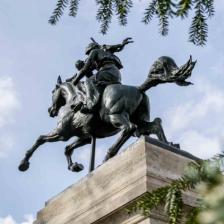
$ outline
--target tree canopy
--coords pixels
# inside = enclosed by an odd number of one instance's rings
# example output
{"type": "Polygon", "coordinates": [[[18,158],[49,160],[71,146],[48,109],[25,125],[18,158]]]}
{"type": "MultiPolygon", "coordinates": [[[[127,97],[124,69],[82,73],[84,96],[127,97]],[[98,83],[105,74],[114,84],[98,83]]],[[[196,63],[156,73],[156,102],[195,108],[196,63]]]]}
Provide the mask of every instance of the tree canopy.
{"type": "MultiPolygon", "coordinates": [[[[169,20],[179,17],[183,19],[187,18],[192,10],[194,14],[188,33],[189,33],[189,41],[198,46],[202,46],[206,44],[207,39],[208,35],[208,25],[207,23],[208,19],[214,15],[214,0],[148,0],[148,5],[146,6],[142,20],[142,23],[149,24],[154,17],[158,19],[159,23],[159,31],[163,37],[168,35],[169,20]]],[[[106,34],[109,28],[113,15],[116,15],[118,19],[120,25],[125,26],[128,21],[127,16],[134,4],[134,0],[95,0],[98,7],[96,14],[96,18],[100,25],[100,31],[102,34],[106,34]]],[[[69,16],[75,17],[77,14],[79,4],[81,0],[57,0],[56,6],[49,20],[50,24],[54,25],[58,22],[64,11],[66,7],[69,7],[69,16]]]]}

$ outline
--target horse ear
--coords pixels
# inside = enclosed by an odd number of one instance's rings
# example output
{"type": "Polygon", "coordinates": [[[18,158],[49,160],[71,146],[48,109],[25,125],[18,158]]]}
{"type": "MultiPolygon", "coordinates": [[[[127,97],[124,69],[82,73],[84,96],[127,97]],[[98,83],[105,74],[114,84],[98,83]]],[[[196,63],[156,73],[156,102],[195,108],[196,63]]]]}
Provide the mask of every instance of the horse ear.
{"type": "Polygon", "coordinates": [[[58,86],[59,85],[62,84],[62,80],[60,75],[59,74],[57,81],[58,86]]]}

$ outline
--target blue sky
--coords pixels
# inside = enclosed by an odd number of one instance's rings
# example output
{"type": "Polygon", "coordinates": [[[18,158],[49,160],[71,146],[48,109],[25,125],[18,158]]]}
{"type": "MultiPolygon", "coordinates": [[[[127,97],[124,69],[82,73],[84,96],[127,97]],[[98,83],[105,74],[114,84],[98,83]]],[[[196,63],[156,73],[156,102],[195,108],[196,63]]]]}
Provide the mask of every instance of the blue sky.
{"type": "MultiPolygon", "coordinates": [[[[31,146],[39,135],[51,131],[56,125],[56,120],[48,117],[47,109],[51,103],[51,92],[55,85],[57,76],[61,75],[63,79],[70,77],[75,71],[74,64],[75,60],[85,58],[84,50],[92,35],[99,43],[118,43],[128,36],[133,37],[134,43],[127,46],[119,55],[123,63],[122,78],[124,84],[139,85],[144,81],[151,65],[159,56],[166,55],[173,57],[179,65],[184,64],[191,54],[198,61],[191,79],[195,85],[188,87],[180,87],[173,84],[161,85],[147,92],[151,102],[151,118],[153,119],[157,116],[162,118],[165,131],[169,140],[180,143],[182,149],[202,158],[208,158],[221,150],[224,144],[223,118],[224,110],[224,47],[223,41],[224,31],[224,3],[220,0],[216,0],[216,13],[214,18],[209,21],[209,38],[206,47],[196,47],[187,41],[188,36],[187,31],[190,24],[190,20],[183,21],[177,20],[171,22],[169,36],[165,38],[159,35],[156,19],[151,25],[146,26],[140,22],[146,2],[145,0],[136,0],[133,8],[129,16],[129,24],[124,28],[119,26],[115,18],[108,33],[105,37],[99,33],[99,25],[95,19],[95,2],[88,0],[81,1],[80,8],[76,19],[64,15],[57,26],[50,26],[47,21],[55,5],[55,0],[25,1],[2,0],[0,6],[0,125],[0,224],[30,224],[37,211],[44,207],[44,202],[87,174],[89,157],[89,146],[81,148],[74,152],[74,160],[82,162],[87,169],[79,174],[68,171],[63,149],[68,143],[57,143],[44,145],[34,154],[29,171],[25,173],[19,173],[17,167],[26,150],[31,146]]],[[[97,141],[97,164],[101,163],[108,147],[115,141],[116,137],[97,141]]],[[[137,140],[133,138],[126,145],[137,140]]]]}

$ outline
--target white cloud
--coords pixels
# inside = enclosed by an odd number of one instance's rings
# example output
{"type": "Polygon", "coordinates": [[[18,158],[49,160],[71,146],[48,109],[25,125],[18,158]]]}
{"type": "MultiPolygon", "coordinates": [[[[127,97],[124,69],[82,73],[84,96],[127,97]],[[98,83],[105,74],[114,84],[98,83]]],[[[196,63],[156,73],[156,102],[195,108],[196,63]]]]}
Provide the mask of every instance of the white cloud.
{"type": "Polygon", "coordinates": [[[168,135],[172,140],[180,142],[183,150],[187,150],[193,154],[202,158],[207,158],[217,153],[221,150],[221,145],[224,134],[223,128],[224,122],[223,116],[224,112],[224,91],[215,86],[210,84],[204,80],[198,80],[196,85],[193,91],[184,99],[182,104],[175,106],[168,111],[165,116],[168,124],[166,128],[168,135]]]}
{"type": "Polygon", "coordinates": [[[205,120],[206,116],[209,114],[220,114],[224,112],[224,91],[215,87],[211,86],[207,83],[203,82],[199,82],[194,92],[191,93],[191,97],[193,98],[184,103],[179,105],[176,107],[168,111],[168,116],[170,120],[170,130],[171,132],[176,131],[187,128],[188,127],[194,122],[200,119],[201,121],[201,119],[205,120]]]}
{"type": "Polygon", "coordinates": [[[4,218],[0,218],[0,224],[16,224],[14,220],[11,216],[8,216],[4,218]]]}
{"type": "Polygon", "coordinates": [[[5,127],[9,124],[13,123],[14,119],[15,112],[19,109],[20,105],[15,88],[15,87],[14,83],[11,77],[7,76],[8,77],[0,77],[0,133],[1,131],[0,139],[0,158],[5,157],[10,149],[12,148],[13,144],[13,138],[11,134],[6,131],[5,127]]]}
{"type": "Polygon", "coordinates": [[[34,222],[34,218],[33,215],[32,215],[28,214],[30,215],[25,215],[24,218],[25,218],[25,222],[20,223],[22,224],[32,224],[34,222]]]}
{"type": "Polygon", "coordinates": [[[220,152],[220,145],[221,141],[217,136],[211,135],[213,136],[208,136],[198,131],[194,130],[188,130],[181,135],[180,140],[182,148],[193,154],[198,156],[200,158],[209,158],[216,154],[220,152]]]}
{"type": "MultiPolygon", "coordinates": [[[[8,215],[8,216],[4,218],[0,218],[0,224],[20,224],[16,222],[11,215],[8,215]]],[[[32,224],[34,221],[34,217],[31,215],[25,215],[24,217],[25,221],[20,223],[21,224],[32,224]]]]}
{"type": "Polygon", "coordinates": [[[12,119],[13,115],[19,107],[20,104],[19,103],[16,92],[15,87],[15,86],[11,77],[0,77],[0,128],[1,128],[14,120],[12,119]]]}

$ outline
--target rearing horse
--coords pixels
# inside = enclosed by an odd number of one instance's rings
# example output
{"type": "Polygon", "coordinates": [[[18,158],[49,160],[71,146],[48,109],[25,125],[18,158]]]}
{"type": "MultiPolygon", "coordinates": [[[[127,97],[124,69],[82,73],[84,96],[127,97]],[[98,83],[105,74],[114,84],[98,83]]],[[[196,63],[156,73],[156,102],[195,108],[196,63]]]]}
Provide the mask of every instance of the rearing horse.
{"type": "Polygon", "coordinates": [[[184,83],[186,79],[190,76],[195,63],[190,60],[185,65],[177,69],[172,73],[165,77],[163,75],[154,77],[153,79],[149,78],[139,87],[130,86],[118,84],[113,84],[106,87],[100,101],[99,112],[95,114],[88,114],[82,113],[73,109],[72,106],[78,97],[79,88],[70,82],[63,82],[59,76],[55,89],[52,92],[52,105],[48,110],[51,117],[59,116],[59,120],[56,128],[48,134],[40,136],[32,147],[27,151],[25,156],[19,166],[19,171],[26,171],[29,167],[29,161],[35,150],[41,145],[47,142],[66,141],[75,136],[78,138],[65,148],[65,154],[68,164],[68,169],[72,171],[78,172],[83,169],[83,165],[76,162],[74,164],[71,157],[74,149],[90,143],[93,136],[96,138],[102,138],[111,136],[121,132],[121,134],[117,141],[109,149],[105,158],[105,161],[116,155],[119,150],[126,141],[134,134],[137,136],[155,134],[159,140],[168,143],[161,125],[161,121],[158,117],[152,122],[149,121],[149,103],[147,95],[144,92],[148,89],[160,83],[171,82],[180,82],[184,83]]]}

